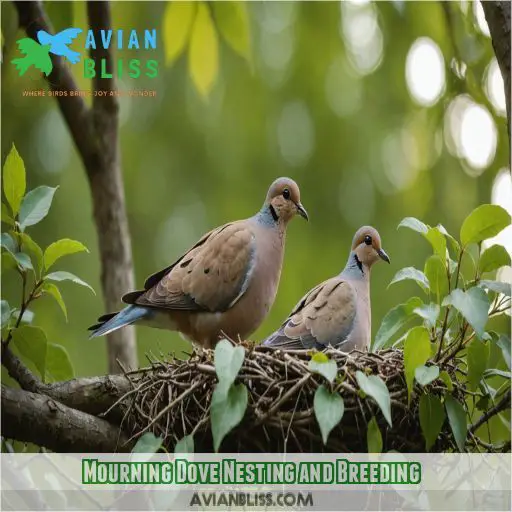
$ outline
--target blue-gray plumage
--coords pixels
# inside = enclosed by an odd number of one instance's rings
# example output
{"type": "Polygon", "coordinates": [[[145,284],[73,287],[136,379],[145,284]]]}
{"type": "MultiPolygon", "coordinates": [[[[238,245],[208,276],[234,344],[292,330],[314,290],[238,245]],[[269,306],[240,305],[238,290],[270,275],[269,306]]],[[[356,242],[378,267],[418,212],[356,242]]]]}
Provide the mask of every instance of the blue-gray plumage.
{"type": "Polygon", "coordinates": [[[264,341],[264,345],[277,347],[284,350],[311,349],[321,350],[330,345],[349,351],[355,348],[362,350],[369,348],[371,331],[371,319],[369,281],[371,266],[381,258],[389,263],[389,258],[381,246],[380,236],[374,228],[365,226],[358,230],[354,237],[350,254],[344,270],[338,275],[320,284],[307,293],[297,304],[281,327],[264,341]]]}

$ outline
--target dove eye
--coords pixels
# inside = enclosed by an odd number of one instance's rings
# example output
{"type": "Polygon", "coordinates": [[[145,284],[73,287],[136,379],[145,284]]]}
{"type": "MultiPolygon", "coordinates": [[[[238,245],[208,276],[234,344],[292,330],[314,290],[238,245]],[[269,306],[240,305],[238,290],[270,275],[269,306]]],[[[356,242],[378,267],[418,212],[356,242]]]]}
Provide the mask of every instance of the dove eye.
{"type": "Polygon", "coordinates": [[[284,199],[288,200],[289,198],[290,200],[290,192],[288,188],[285,188],[283,191],[282,196],[283,194],[284,199]]]}
{"type": "Polygon", "coordinates": [[[372,237],[370,235],[366,235],[364,239],[365,244],[367,245],[371,245],[372,243],[372,237]]]}

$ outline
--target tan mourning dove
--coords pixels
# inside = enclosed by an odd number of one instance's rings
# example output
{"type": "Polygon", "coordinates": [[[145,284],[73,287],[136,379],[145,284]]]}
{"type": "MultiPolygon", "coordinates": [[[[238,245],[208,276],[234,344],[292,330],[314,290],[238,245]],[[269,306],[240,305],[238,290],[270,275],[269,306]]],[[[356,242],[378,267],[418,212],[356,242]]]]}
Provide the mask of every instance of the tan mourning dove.
{"type": "Polygon", "coordinates": [[[187,252],[170,266],[146,279],[144,290],[130,292],[123,297],[123,301],[130,305],[118,313],[107,314],[99,318],[99,323],[91,327],[92,333],[91,337],[104,335],[132,323],[178,331],[186,338],[202,347],[212,348],[221,337],[228,336],[233,339],[244,339],[258,328],[268,313],[274,301],[278,287],[283,259],[287,224],[297,213],[307,220],[309,216],[300,201],[300,192],[296,183],[288,178],[278,178],[270,187],[261,210],[253,217],[224,225],[206,234],[187,252]]]}
{"type": "Polygon", "coordinates": [[[263,344],[290,350],[314,348],[320,350],[330,345],[347,352],[353,349],[365,350],[369,347],[371,332],[370,283],[370,271],[373,264],[380,259],[390,262],[388,255],[382,248],[380,236],[374,228],[365,225],[357,231],[353,239],[351,252],[344,270],[338,275],[320,284],[307,293],[297,304],[279,330],[274,333],[265,340],[263,344]]]}

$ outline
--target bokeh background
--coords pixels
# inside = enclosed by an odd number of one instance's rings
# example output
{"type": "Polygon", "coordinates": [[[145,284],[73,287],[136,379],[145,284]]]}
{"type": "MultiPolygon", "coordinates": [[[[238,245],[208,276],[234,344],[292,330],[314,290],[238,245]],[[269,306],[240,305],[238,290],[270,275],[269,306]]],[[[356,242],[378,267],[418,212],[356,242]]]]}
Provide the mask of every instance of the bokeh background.
{"type": "MultiPolygon", "coordinates": [[[[270,316],[252,338],[259,340],[276,328],[301,296],[315,284],[339,272],[345,264],[354,231],[364,223],[377,227],[393,264],[375,266],[372,275],[372,309],[374,334],[385,312],[420,291],[413,282],[386,287],[397,270],[405,266],[421,267],[431,247],[413,231],[395,229],[404,216],[415,216],[432,225],[440,223],[456,235],[465,216],[480,203],[494,202],[512,210],[512,195],[503,85],[480,2],[342,2],[249,2],[251,60],[241,57],[220,37],[219,65],[208,99],[201,96],[189,75],[186,51],[172,66],[166,66],[163,23],[168,2],[113,2],[113,29],[158,29],[159,78],[120,79],[119,89],[153,89],[156,98],[121,98],[120,144],[137,284],[141,287],[146,276],[169,264],[209,229],[231,220],[250,216],[259,209],[270,182],[279,175],[292,176],[301,186],[303,202],[311,216],[310,224],[295,219],[289,229],[281,286],[270,316]]],[[[2,65],[2,163],[14,142],[25,161],[30,189],[42,184],[59,187],[49,216],[32,230],[32,235],[43,247],[58,238],[69,237],[85,243],[91,251],[62,260],[61,268],[74,272],[99,291],[95,298],[87,289],[63,282],[61,288],[68,307],[68,324],[51,297],[34,303],[35,323],[45,328],[49,340],[67,347],[78,376],[100,374],[107,371],[105,339],[87,340],[87,329],[103,311],[97,241],[92,218],[90,194],[83,167],[53,98],[23,98],[23,89],[47,88],[43,80],[29,75],[19,78],[13,66],[2,65]]],[[[190,348],[177,334],[138,327],[138,352],[142,364],[148,351],[180,351],[190,348]]],[[[71,26],[86,27],[85,3],[44,2],[57,31],[71,26]]],[[[3,63],[16,58],[15,40],[25,36],[17,27],[16,9],[8,2],[2,2],[3,63]]],[[[3,279],[4,294],[11,304],[18,301],[19,285],[14,274],[3,279]]],[[[511,227],[496,239],[512,251],[511,227]]],[[[81,88],[89,88],[78,67],[72,69],[81,88]]],[[[148,58],[139,52],[118,57],[148,58]]],[[[75,46],[83,48],[83,33],[75,46]]]]}

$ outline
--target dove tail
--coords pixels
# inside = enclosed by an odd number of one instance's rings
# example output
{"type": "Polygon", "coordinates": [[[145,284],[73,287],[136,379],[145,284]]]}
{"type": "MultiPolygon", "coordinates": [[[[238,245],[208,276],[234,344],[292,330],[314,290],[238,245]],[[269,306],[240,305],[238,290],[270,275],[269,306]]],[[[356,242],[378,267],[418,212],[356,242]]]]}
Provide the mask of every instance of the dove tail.
{"type": "Polygon", "coordinates": [[[130,305],[119,312],[105,315],[99,318],[99,323],[89,328],[92,332],[90,338],[106,335],[120,328],[131,324],[139,320],[151,315],[152,311],[148,308],[132,305],[130,305]]]}

